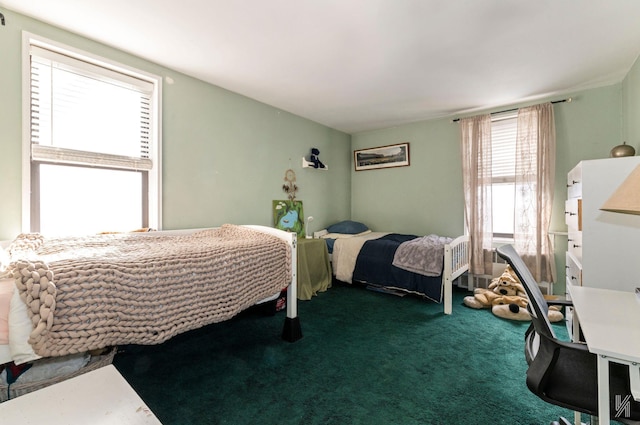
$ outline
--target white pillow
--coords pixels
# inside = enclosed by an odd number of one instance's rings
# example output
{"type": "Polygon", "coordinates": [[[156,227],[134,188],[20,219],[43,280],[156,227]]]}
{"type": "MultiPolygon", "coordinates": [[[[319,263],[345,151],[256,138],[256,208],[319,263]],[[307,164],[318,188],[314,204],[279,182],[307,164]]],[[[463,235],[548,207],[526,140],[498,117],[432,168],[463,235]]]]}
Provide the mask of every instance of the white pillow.
{"type": "Polygon", "coordinates": [[[19,296],[19,291],[15,290],[12,298],[9,319],[9,344],[12,358],[16,365],[42,358],[34,352],[28,341],[30,334],[33,329],[32,322],[28,315],[26,305],[19,296]]]}
{"type": "Polygon", "coordinates": [[[0,344],[4,345],[9,343],[8,337],[9,333],[9,324],[8,326],[9,319],[10,305],[13,294],[15,291],[15,286],[14,279],[0,278],[0,344]]]}

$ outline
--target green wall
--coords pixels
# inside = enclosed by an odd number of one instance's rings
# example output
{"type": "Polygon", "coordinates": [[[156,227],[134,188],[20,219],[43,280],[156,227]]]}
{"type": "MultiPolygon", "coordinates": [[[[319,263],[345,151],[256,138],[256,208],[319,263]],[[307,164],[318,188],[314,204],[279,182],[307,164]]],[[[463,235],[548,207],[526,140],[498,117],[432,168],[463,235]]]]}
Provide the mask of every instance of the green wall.
{"type": "Polygon", "coordinates": [[[403,233],[424,234],[436,233],[443,235],[456,236],[463,233],[463,203],[461,163],[459,150],[458,127],[449,120],[425,121],[407,125],[352,135],[352,148],[356,150],[366,148],[408,142],[410,146],[410,166],[402,167],[357,171],[352,171],[351,183],[352,203],[352,219],[364,222],[374,230],[391,231],[403,233]]]}
{"type": "Polygon", "coordinates": [[[623,89],[623,105],[624,109],[623,120],[623,137],[627,144],[632,145],[636,150],[636,155],[640,154],[640,59],[637,59],[631,70],[627,75],[622,85],[623,89]]]}
{"type": "Polygon", "coordinates": [[[298,199],[303,201],[305,215],[313,215],[315,229],[350,216],[350,139],[349,135],[239,95],[22,15],[3,9],[7,26],[0,26],[0,154],[2,161],[2,179],[0,183],[0,240],[12,238],[21,231],[21,153],[22,145],[21,48],[22,30],[173,80],[172,84],[163,83],[162,127],[163,131],[163,229],[214,226],[229,223],[271,224],[271,200],[287,198],[282,188],[285,171],[290,167],[297,173],[298,199]],[[309,153],[311,146],[321,150],[320,159],[329,166],[329,172],[301,168],[301,158],[309,153]]]}
{"type": "MultiPolygon", "coordinates": [[[[410,143],[411,166],[407,167],[362,171],[353,171],[353,158],[351,174],[352,200],[351,207],[352,219],[363,221],[374,229],[423,234],[435,233],[450,236],[464,234],[462,179],[459,126],[449,117],[445,119],[430,120],[377,131],[365,132],[352,135],[352,149],[359,149],[405,142],[410,143]]],[[[569,103],[559,103],[554,106],[557,138],[556,180],[551,231],[565,232],[564,215],[564,201],[566,197],[566,173],[581,160],[608,157],[611,148],[622,142],[621,130],[622,114],[622,84],[614,85],[568,94],[574,100],[569,103]]],[[[564,253],[567,245],[566,236],[554,236],[558,277],[554,292],[564,293],[564,253]]],[[[499,110],[530,105],[529,103],[503,107],[499,110]]],[[[557,99],[541,99],[537,103],[557,99]]]]}

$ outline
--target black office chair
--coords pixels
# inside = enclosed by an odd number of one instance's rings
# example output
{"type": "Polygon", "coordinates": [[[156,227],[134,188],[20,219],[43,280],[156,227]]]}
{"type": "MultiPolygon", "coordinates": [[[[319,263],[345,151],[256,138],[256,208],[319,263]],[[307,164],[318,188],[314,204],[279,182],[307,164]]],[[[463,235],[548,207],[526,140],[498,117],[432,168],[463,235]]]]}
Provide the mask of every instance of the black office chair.
{"type": "MultiPolygon", "coordinates": [[[[597,357],[588,351],[586,344],[579,342],[569,342],[558,340],[548,319],[548,304],[543,296],[537,283],[520,257],[511,245],[506,245],[497,249],[498,255],[509,263],[524,287],[529,299],[528,307],[533,322],[525,334],[525,357],[529,366],[526,375],[526,382],[529,390],[546,402],[593,416],[598,416],[597,365],[597,357]]],[[[629,368],[625,365],[610,363],[611,420],[627,424],[640,424],[640,402],[631,401],[630,415],[623,417],[616,417],[615,395],[631,395],[629,380],[629,368]]],[[[567,301],[558,304],[571,305],[567,301]]]]}

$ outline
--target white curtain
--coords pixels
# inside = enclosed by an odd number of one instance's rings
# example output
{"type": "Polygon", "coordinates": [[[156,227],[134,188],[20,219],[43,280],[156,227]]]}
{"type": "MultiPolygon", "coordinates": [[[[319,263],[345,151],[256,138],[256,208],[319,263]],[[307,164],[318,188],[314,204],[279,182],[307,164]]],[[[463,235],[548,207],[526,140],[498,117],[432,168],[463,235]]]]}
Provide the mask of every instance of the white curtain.
{"type": "Polygon", "coordinates": [[[491,116],[486,115],[460,119],[463,178],[465,206],[465,216],[470,236],[471,251],[470,256],[470,273],[475,274],[492,274],[492,268],[490,256],[493,232],[492,225],[492,173],[491,116]]]}
{"type": "Polygon", "coordinates": [[[549,103],[520,109],[517,118],[516,171],[515,188],[514,247],[523,259],[537,281],[555,282],[556,278],[555,262],[549,229],[552,209],[555,173],[555,157],[556,143],[553,105],[549,103]]]}
{"type": "MultiPolygon", "coordinates": [[[[555,173],[555,129],[553,107],[551,103],[522,108],[518,111],[515,167],[514,232],[514,246],[525,262],[537,281],[555,282],[556,276],[552,242],[548,233],[551,216],[555,173]]],[[[471,254],[470,273],[475,274],[492,274],[492,241],[493,237],[492,220],[492,164],[491,115],[460,119],[466,225],[471,239],[471,254]]]]}

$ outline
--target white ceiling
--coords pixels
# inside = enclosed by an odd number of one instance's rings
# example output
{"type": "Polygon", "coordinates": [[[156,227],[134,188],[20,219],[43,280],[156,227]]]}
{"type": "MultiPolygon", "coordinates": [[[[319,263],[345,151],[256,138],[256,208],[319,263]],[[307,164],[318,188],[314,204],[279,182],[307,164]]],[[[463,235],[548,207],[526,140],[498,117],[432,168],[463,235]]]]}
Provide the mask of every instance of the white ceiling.
{"type": "Polygon", "coordinates": [[[389,127],[410,122],[479,111],[621,82],[640,53],[640,1],[634,0],[181,0],[0,0],[0,7],[20,12],[273,106],[349,133],[389,127]]]}

